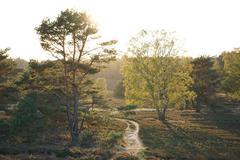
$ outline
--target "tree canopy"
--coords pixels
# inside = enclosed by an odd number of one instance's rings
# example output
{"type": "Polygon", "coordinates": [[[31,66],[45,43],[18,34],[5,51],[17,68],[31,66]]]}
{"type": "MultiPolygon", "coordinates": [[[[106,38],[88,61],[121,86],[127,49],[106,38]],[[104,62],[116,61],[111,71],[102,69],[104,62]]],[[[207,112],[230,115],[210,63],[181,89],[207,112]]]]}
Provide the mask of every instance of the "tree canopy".
{"type": "Polygon", "coordinates": [[[187,101],[193,101],[195,94],[189,90],[193,82],[190,76],[191,70],[191,66],[188,59],[181,59],[176,56],[180,51],[175,38],[172,33],[169,33],[163,30],[161,31],[148,31],[142,30],[136,37],[132,38],[130,42],[129,51],[134,57],[126,57],[123,74],[124,74],[125,96],[128,103],[147,104],[156,108],[160,119],[165,119],[165,112],[168,107],[172,106],[185,107],[187,101]]]}
{"type": "Polygon", "coordinates": [[[89,74],[93,74],[99,72],[103,65],[103,64],[115,59],[116,52],[112,45],[116,43],[116,41],[112,40],[104,42],[98,41],[99,37],[97,34],[98,31],[96,25],[92,22],[90,17],[85,13],[83,13],[68,9],[61,12],[59,16],[55,20],[51,20],[47,18],[43,20],[39,27],[36,28],[37,33],[40,35],[40,42],[43,49],[47,51],[53,56],[62,62],[63,66],[62,69],[63,69],[65,92],[66,105],[67,125],[71,132],[72,139],[72,143],[75,144],[77,143],[78,135],[78,111],[79,101],[81,91],[81,87],[89,74]],[[70,108],[73,103],[73,116],[71,116],[70,108]],[[71,102],[72,98],[74,100],[71,102]]]}
{"type": "Polygon", "coordinates": [[[222,83],[223,84],[223,88],[229,95],[233,97],[233,98],[240,99],[240,49],[236,49],[230,52],[225,52],[222,54],[222,58],[224,63],[224,69],[223,67],[224,77],[222,83]]]}
{"type": "Polygon", "coordinates": [[[220,80],[217,72],[215,68],[214,70],[214,63],[213,59],[214,58],[201,56],[201,57],[196,58],[192,61],[193,69],[192,75],[194,82],[193,89],[194,91],[197,95],[196,101],[197,101],[196,107],[196,111],[200,111],[201,104],[202,105],[211,105],[211,102],[215,94],[216,88],[219,81],[220,80]]]}

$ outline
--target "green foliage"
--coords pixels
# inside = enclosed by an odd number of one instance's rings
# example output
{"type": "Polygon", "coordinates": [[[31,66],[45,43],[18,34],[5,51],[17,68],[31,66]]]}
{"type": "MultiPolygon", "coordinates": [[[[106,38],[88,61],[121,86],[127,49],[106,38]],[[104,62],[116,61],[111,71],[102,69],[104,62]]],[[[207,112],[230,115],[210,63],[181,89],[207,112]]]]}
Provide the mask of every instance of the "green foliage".
{"type": "Polygon", "coordinates": [[[10,132],[10,124],[8,120],[0,120],[0,137],[1,135],[0,143],[4,142],[8,140],[11,133],[10,132]]]}
{"type": "Polygon", "coordinates": [[[11,129],[14,136],[16,136],[15,138],[19,137],[21,138],[20,142],[34,142],[43,129],[44,121],[43,115],[39,112],[38,107],[38,93],[36,92],[29,92],[19,103],[17,106],[16,112],[14,114],[13,118],[11,122],[11,129]]]}
{"type": "Polygon", "coordinates": [[[71,132],[72,143],[75,144],[78,138],[78,124],[79,120],[78,119],[79,101],[79,97],[84,97],[82,90],[84,90],[84,83],[88,81],[88,75],[98,73],[100,69],[104,67],[103,63],[104,64],[109,62],[115,59],[116,52],[113,46],[117,42],[113,40],[105,42],[101,42],[97,41],[98,37],[97,33],[98,31],[96,25],[92,22],[90,17],[85,13],[78,12],[74,10],[66,10],[61,12],[58,17],[55,18],[55,20],[51,20],[48,18],[44,19],[40,25],[36,29],[37,33],[40,37],[41,45],[44,50],[48,51],[51,55],[59,60],[62,64],[63,81],[65,102],[66,102],[67,120],[67,126],[72,129],[71,132]],[[73,105],[73,114],[71,114],[70,109],[73,105]]]}
{"type": "Polygon", "coordinates": [[[220,80],[219,74],[218,73],[213,67],[213,65],[214,63],[212,58],[208,57],[200,56],[202,57],[196,58],[192,61],[193,68],[192,75],[193,81],[194,79],[193,89],[197,95],[197,99],[196,97],[197,103],[197,110],[199,110],[200,105],[203,104],[210,104],[211,100],[214,96],[218,83],[220,80]]]}
{"type": "Polygon", "coordinates": [[[190,63],[190,59],[186,58],[176,58],[178,64],[174,67],[177,67],[174,74],[173,74],[172,78],[169,82],[168,91],[169,102],[169,106],[178,108],[179,109],[185,109],[191,105],[195,99],[196,95],[195,93],[191,88],[194,83],[194,82],[191,76],[190,75],[192,71],[192,66],[190,63]]]}
{"type": "Polygon", "coordinates": [[[98,30],[95,24],[92,22],[90,17],[85,13],[78,12],[74,10],[67,9],[67,10],[61,12],[55,20],[51,20],[47,18],[43,20],[39,27],[36,27],[36,30],[40,37],[41,44],[42,48],[58,59],[61,59],[64,64],[68,59],[70,66],[74,64],[79,68],[82,73],[86,72],[89,74],[90,70],[99,68],[97,66],[93,66],[93,62],[95,63],[104,62],[108,62],[114,59],[116,53],[114,49],[110,46],[116,43],[115,39],[107,42],[94,43],[90,46],[97,44],[96,48],[94,47],[88,51],[85,47],[90,39],[93,41],[97,39],[96,34],[98,30]],[[91,59],[90,62],[82,59],[83,57],[87,57],[91,59]],[[90,52],[94,50],[96,52],[90,52]]]}
{"type": "Polygon", "coordinates": [[[7,52],[11,49],[7,48],[5,49],[0,49],[0,105],[4,106],[5,104],[10,103],[14,103],[17,101],[18,97],[17,91],[15,85],[14,87],[13,82],[15,78],[21,71],[22,70],[16,69],[16,65],[14,61],[8,57],[7,52]]]}
{"type": "Polygon", "coordinates": [[[117,144],[122,137],[123,136],[122,132],[118,132],[112,131],[109,133],[108,134],[106,138],[106,144],[110,147],[112,147],[117,144]]]}
{"type": "Polygon", "coordinates": [[[117,109],[122,111],[133,110],[137,108],[137,105],[131,104],[127,104],[129,105],[121,106],[117,107],[117,109]]]}
{"type": "Polygon", "coordinates": [[[97,78],[95,81],[95,83],[93,87],[97,89],[98,90],[98,94],[101,95],[101,96],[106,98],[108,93],[106,79],[104,78],[97,78]]]}
{"type": "Polygon", "coordinates": [[[71,151],[70,153],[69,149],[63,149],[65,150],[55,151],[56,157],[65,158],[71,155],[71,151]]]}
{"type": "Polygon", "coordinates": [[[18,91],[16,87],[17,86],[12,85],[12,83],[8,83],[6,84],[0,85],[0,107],[1,109],[1,105],[3,109],[7,109],[7,107],[6,106],[10,104],[14,104],[19,100],[19,96],[18,91]]]}
{"type": "Polygon", "coordinates": [[[114,90],[119,82],[120,81],[122,80],[121,68],[123,61],[122,63],[122,59],[116,59],[116,61],[111,61],[110,63],[106,64],[104,69],[100,70],[100,72],[94,75],[93,74],[93,78],[96,78],[101,77],[106,79],[108,90],[114,90]]]}
{"type": "Polygon", "coordinates": [[[83,85],[79,86],[81,89],[81,101],[80,105],[84,110],[84,112],[89,111],[90,108],[108,107],[108,102],[107,97],[108,93],[106,80],[103,78],[98,78],[94,81],[90,80],[86,80],[83,85]]]}
{"type": "MultiPolygon", "coordinates": [[[[37,94],[37,107],[38,113],[44,114],[44,125],[47,132],[51,132],[53,128],[57,127],[58,128],[64,127],[67,125],[65,124],[66,116],[63,114],[67,111],[64,106],[64,97],[63,88],[61,85],[63,82],[61,72],[61,63],[58,61],[45,61],[39,62],[34,60],[30,60],[28,66],[21,75],[17,77],[14,83],[16,87],[17,92],[22,96],[20,97],[26,97],[29,93],[29,91],[36,92],[37,94]]],[[[39,133],[39,138],[44,137],[46,132],[42,133],[39,133]]]]}
{"type": "Polygon", "coordinates": [[[4,48],[6,49],[0,49],[0,72],[1,78],[0,80],[3,78],[1,77],[9,73],[12,69],[12,65],[13,61],[9,59],[8,58],[7,52],[11,49],[8,48],[4,48]]]}
{"type": "Polygon", "coordinates": [[[31,60],[28,65],[28,67],[18,78],[15,82],[15,85],[17,85],[20,92],[22,92],[23,96],[28,90],[48,91],[49,91],[60,88],[59,87],[60,81],[61,76],[60,75],[59,66],[60,68],[60,63],[57,61],[48,61],[38,62],[34,60],[31,60]]]}
{"type": "Polygon", "coordinates": [[[222,82],[222,88],[232,97],[238,99],[240,99],[240,49],[236,49],[230,52],[225,52],[222,54],[222,58],[224,63],[224,69],[223,67],[224,75],[222,82]]]}
{"type": "Polygon", "coordinates": [[[146,31],[142,30],[136,37],[132,38],[130,42],[129,52],[134,56],[132,57],[125,57],[124,67],[123,69],[125,92],[125,97],[128,103],[148,106],[152,106],[158,109],[162,108],[173,107],[184,108],[187,102],[194,101],[195,95],[190,89],[193,81],[190,75],[192,69],[190,64],[190,60],[186,58],[180,58],[175,56],[181,51],[177,45],[177,42],[173,35],[173,33],[169,33],[163,30],[161,31],[146,31]]]}
{"type": "MultiPolygon", "coordinates": [[[[17,86],[17,89],[19,93],[20,93],[22,97],[26,96],[30,90],[35,91],[38,93],[38,110],[43,114],[46,116],[48,124],[51,125],[57,125],[56,121],[58,122],[62,122],[62,120],[58,118],[60,113],[61,114],[65,112],[60,107],[64,105],[63,92],[63,87],[61,87],[62,82],[61,78],[62,78],[60,66],[62,64],[58,61],[45,61],[39,62],[32,60],[29,63],[28,67],[15,81],[15,86],[17,86]]],[[[63,121],[65,119],[64,115],[63,117],[63,121]]]]}
{"type": "Polygon", "coordinates": [[[84,130],[83,132],[82,130],[79,140],[79,144],[80,142],[81,147],[85,147],[87,148],[95,146],[96,142],[96,139],[94,133],[90,131],[84,130]]]}
{"type": "Polygon", "coordinates": [[[94,106],[101,107],[106,107],[108,106],[107,101],[108,92],[107,87],[106,79],[102,78],[97,78],[91,89],[92,91],[90,95],[92,100],[92,104],[94,104],[94,106]]]}

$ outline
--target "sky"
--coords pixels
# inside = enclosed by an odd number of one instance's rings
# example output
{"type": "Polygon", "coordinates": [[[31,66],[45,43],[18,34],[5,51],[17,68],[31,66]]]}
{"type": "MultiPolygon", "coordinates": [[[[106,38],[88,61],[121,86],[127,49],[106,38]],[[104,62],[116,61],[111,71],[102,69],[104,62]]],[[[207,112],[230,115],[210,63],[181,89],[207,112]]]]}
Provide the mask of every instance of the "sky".
{"type": "Polygon", "coordinates": [[[184,50],[186,50],[185,55],[195,57],[202,55],[206,55],[215,56],[221,54],[222,51],[228,51],[234,48],[240,47],[240,12],[239,8],[240,4],[240,0],[20,0],[0,0],[0,48],[11,47],[9,55],[14,58],[22,58],[27,60],[32,59],[45,60],[51,57],[41,48],[40,44],[39,37],[36,33],[35,29],[46,16],[53,19],[63,10],[69,8],[89,13],[98,26],[100,35],[107,39],[114,39],[118,40],[117,48],[121,54],[126,51],[128,43],[131,37],[135,36],[141,29],[159,30],[164,29],[170,32],[175,31],[177,37],[181,43],[184,50]]]}

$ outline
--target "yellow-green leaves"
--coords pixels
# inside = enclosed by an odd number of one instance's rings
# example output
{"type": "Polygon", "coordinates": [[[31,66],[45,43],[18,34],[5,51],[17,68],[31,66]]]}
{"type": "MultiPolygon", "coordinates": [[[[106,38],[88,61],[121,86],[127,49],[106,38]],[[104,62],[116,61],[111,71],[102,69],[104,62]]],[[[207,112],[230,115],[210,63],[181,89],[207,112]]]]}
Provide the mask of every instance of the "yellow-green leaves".
{"type": "Polygon", "coordinates": [[[224,69],[223,87],[226,92],[230,94],[233,98],[240,99],[240,49],[236,49],[230,52],[226,52],[221,55],[223,55],[224,69]]]}
{"type": "Polygon", "coordinates": [[[189,90],[193,82],[190,76],[191,70],[191,65],[189,60],[185,58],[178,58],[176,55],[182,50],[177,46],[177,42],[173,34],[174,33],[169,33],[163,30],[161,31],[147,31],[143,30],[135,37],[131,39],[129,46],[129,50],[131,57],[126,57],[125,62],[123,69],[125,90],[125,97],[128,103],[134,103],[144,105],[150,105],[150,107],[162,108],[171,107],[169,106],[182,108],[185,107],[187,102],[191,102],[195,97],[195,93],[189,90]]]}

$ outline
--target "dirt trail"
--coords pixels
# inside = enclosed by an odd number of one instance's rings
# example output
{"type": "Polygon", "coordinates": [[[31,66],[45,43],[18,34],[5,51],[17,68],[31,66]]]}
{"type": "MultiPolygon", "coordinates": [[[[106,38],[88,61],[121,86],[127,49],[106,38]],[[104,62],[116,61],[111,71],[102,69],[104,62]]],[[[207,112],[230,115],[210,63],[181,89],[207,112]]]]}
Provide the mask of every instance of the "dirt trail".
{"type": "Polygon", "coordinates": [[[137,155],[140,151],[144,149],[144,147],[138,134],[139,132],[139,124],[136,122],[131,120],[123,119],[118,119],[118,120],[123,122],[127,124],[127,129],[126,127],[125,132],[123,138],[124,143],[122,148],[119,151],[116,156],[122,154],[122,153],[126,153],[132,155],[137,155]]]}

